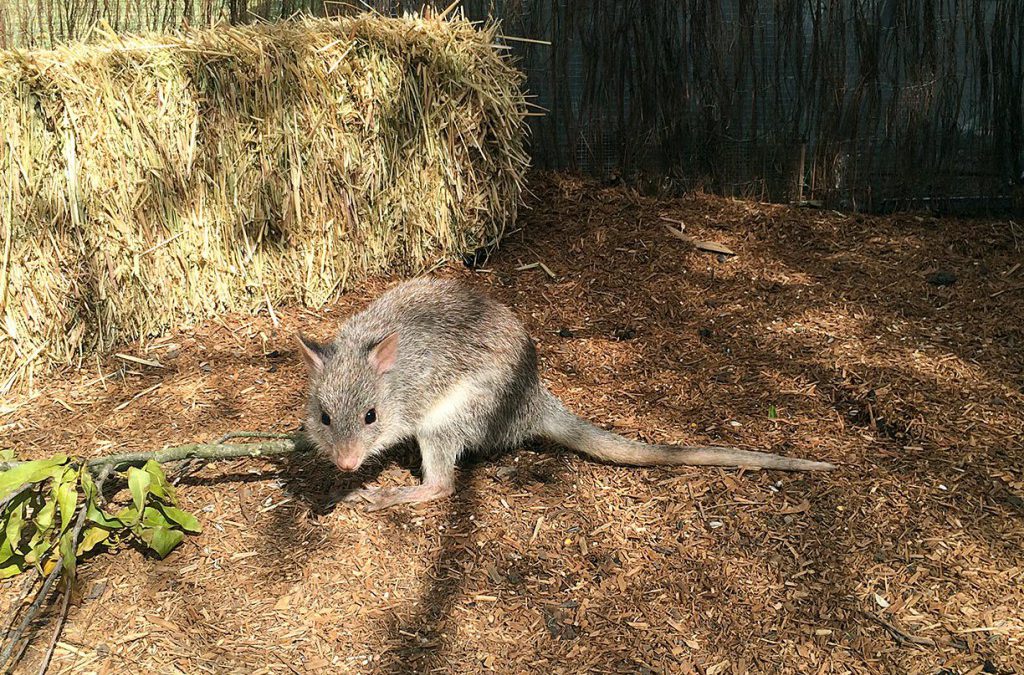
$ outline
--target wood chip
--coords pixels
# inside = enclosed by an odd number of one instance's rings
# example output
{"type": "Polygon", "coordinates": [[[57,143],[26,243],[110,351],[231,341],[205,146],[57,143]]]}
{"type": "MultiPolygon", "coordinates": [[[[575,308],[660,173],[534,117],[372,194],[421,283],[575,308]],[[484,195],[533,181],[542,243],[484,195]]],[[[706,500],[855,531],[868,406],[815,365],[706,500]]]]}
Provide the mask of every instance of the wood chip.
{"type": "Polygon", "coordinates": [[[533,529],[533,531],[529,541],[531,544],[536,540],[538,536],[544,521],[544,515],[539,516],[533,529]]]}
{"type": "Polygon", "coordinates": [[[181,630],[177,624],[154,615],[150,615],[145,618],[150,623],[163,629],[175,632],[181,632],[181,630]]]}
{"type": "Polygon", "coordinates": [[[698,249],[707,252],[732,256],[736,256],[736,253],[724,245],[717,242],[702,240],[691,237],[678,230],[675,229],[668,225],[665,225],[665,229],[675,237],[692,245],[698,249]]]}
{"type": "Polygon", "coordinates": [[[778,515],[789,515],[801,513],[808,511],[811,505],[809,501],[804,499],[798,505],[788,506],[777,511],[778,515]]]}

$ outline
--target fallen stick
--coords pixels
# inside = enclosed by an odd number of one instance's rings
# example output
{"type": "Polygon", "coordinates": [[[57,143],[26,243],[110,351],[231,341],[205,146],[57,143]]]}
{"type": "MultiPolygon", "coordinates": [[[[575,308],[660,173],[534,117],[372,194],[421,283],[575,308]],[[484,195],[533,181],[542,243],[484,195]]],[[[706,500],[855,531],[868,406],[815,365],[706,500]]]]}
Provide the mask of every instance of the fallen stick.
{"type": "MultiPolygon", "coordinates": [[[[226,443],[200,443],[175,446],[156,451],[146,452],[123,453],[92,458],[85,461],[86,465],[92,469],[107,467],[113,470],[129,466],[143,465],[150,459],[162,464],[193,459],[215,460],[224,459],[281,455],[309,449],[299,434],[271,434],[240,432],[234,432],[224,437],[228,439],[246,437],[272,438],[277,440],[255,443],[232,444],[226,443]]],[[[0,462],[0,471],[5,471],[24,463],[20,461],[0,462]]]]}

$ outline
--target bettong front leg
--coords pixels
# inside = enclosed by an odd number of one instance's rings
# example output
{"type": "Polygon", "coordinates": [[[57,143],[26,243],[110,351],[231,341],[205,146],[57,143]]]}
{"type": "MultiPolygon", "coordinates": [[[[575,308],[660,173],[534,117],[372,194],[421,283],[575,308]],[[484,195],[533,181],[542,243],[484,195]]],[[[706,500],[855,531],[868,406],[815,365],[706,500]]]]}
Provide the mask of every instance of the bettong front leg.
{"type": "Polygon", "coordinates": [[[362,501],[368,503],[366,512],[378,511],[399,504],[407,503],[412,504],[429,502],[446,497],[454,493],[456,452],[451,451],[452,445],[439,438],[428,437],[420,439],[423,479],[421,484],[416,486],[390,487],[370,487],[355,491],[346,497],[345,501],[354,502],[362,501]]]}

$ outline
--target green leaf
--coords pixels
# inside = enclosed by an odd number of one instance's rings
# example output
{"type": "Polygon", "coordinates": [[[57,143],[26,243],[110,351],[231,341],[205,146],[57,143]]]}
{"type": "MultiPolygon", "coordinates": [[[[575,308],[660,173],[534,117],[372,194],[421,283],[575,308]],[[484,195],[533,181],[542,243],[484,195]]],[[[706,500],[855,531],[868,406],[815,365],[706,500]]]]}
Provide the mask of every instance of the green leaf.
{"type": "Polygon", "coordinates": [[[52,549],[53,545],[49,538],[45,538],[39,537],[39,532],[30,544],[30,550],[25,556],[26,563],[37,564],[44,559],[47,553],[52,549]]]}
{"type": "Polygon", "coordinates": [[[6,508],[7,517],[4,529],[6,540],[10,542],[12,549],[16,550],[21,540],[21,535],[24,522],[24,514],[27,501],[29,497],[28,492],[14,500],[6,508]]]}
{"type": "Polygon", "coordinates": [[[179,508],[171,506],[159,505],[167,519],[189,533],[197,534],[203,531],[195,516],[179,508]]]}
{"type": "MultiPolygon", "coordinates": [[[[109,530],[116,530],[125,527],[126,523],[106,511],[99,508],[94,503],[90,503],[87,508],[87,520],[95,525],[103,527],[109,530]]],[[[132,512],[134,515],[134,508],[132,512]]]]}
{"type": "Polygon", "coordinates": [[[61,522],[58,550],[60,558],[63,562],[62,574],[69,584],[74,580],[76,568],[76,557],[74,535],[74,523],[78,500],[78,492],[77,487],[79,471],[70,467],[54,478],[54,493],[58,506],[61,522]]]}
{"type": "Polygon", "coordinates": [[[161,466],[155,461],[151,459],[143,466],[143,470],[151,476],[152,480],[150,487],[151,492],[162,499],[173,501],[175,497],[173,488],[167,480],[164,472],[161,466]]]}
{"type": "Polygon", "coordinates": [[[79,556],[89,552],[98,545],[106,541],[109,537],[111,532],[103,527],[93,526],[85,529],[83,533],[78,547],[77,554],[79,556]]]}
{"type": "Polygon", "coordinates": [[[149,492],[150,486],[152,482],[152,476],[148,473],[135,467],[129,467],[128,472],[128,483],[133,499],[136,510],[142,513],[146,500],[146,496],[149,492]]]}
{"type": "Polygon", "coordinates": [[[26,462],[0,473],[0,498],[5,497],[27,483],[35,483],[50,477],[54,474],[55,467],[59,467],[67,462],[67,457],[63,455],[57,455],[49,459],[26,462]]]}
{"type": "Polygon", "coordinates": [[[768,412],[768,419],[777,419],[778,417],[776,406],[773,404],[769,405],[768,412]]]}
{"type": "Polygon", "coordinates": [[[98,491],[91,473],[86,466],[82,466],[80,469],[80,478],[79,478],[83,494],[87,503],[95,500],[98,496],[98,491]]]}
{"type": "Polygon", "coordinates": [[[63,534],[60,539],[59,550],[60,557],[63,562],[62,574],[69,584],[74,581],[76,568],[76,555],[74,537],[74,528],[68,528],[63,534]]]}
{"type": "Polygon", "coordinates": [[[0,544],[0,565],[1,565],[14,555],[14,548],[10,539],[4,539],[0,544]]]}
{"type": "Polygon", "coordinates": [[[134,506],[130,506],[123,509],[116,514],[115,518],[116,520],[125,524],[125,526],[133,526],[139,522],[139,512],[134,506]]]}
{"type": "Polygon", "coordinates": [[[0,451],[0,460],[5,462],[10,461],[14,461],[15,457],[13,448],[5,448],[0,451]]]}
{"type": "Polygon", "coordinates": [[[32,520],[36,526],[37,532],[43,534],[52,528],[53,524],[56,507],[56,501],[54,498],[46,499],[44,506],[37,513],[32,520]]]}
{"type": "Polygon", "coordinates": [[[61,531],[65,532],[71,529],[78,498],[77,485],[77,471],[68,467],[57,480],[54,490],[58,505],[61,519],[61,531]]]}
{"type": "Polygon", "coordinates": [[[48,491],[49,499],[40,494],[34,495],[36,503],[41,499],[43,503],[28,522],[35,526],[35,530],[28,544],[28,552],[25,556],[26,562],[36,565],[41,561],[52,547],[51,534],[53,529],[57,503],[52,491],[48,491]]]}
{"type": "Polygon", "coordinates": [[[99,507],[99,495],[90,472],[86,468],[82,468],[80,476],[80,479],[86,503],[87,515],[87,519],[91,522],[95,524],[111,530],[125,527],[125,523],[99,507]]]}
{"type": "Polygon", "coordinates": [[[145,508],[141,522],[144,527],[172,527],[172,523],[168,521],[164,514],[155,506],[150,505],[145,508]]]}
{"type": "Polygon", "coordinates": [[[166,527],[153,527],[151,528],[143,528],[139,534],[149,547],[156,552],[159,557],[163,558],[184,539],[184,534],[181,530],[173,529],[166,527]]]}
{"type": "Polygon", "coordinates": [[[158,502],[147,507],[142,521],[145,526],[154,527],[161,526],[182,529],[190,533],[200,533],[202,529],[196,517],[180,508],[169,506],[158,502]]]}
{"type": "Polygon", "coordinates": [[[19,574],[27,569],[27,564],[24,558],[19,556],[4,564],[0,564],[0,579],[6,579],[15,576],[19,574]]]}

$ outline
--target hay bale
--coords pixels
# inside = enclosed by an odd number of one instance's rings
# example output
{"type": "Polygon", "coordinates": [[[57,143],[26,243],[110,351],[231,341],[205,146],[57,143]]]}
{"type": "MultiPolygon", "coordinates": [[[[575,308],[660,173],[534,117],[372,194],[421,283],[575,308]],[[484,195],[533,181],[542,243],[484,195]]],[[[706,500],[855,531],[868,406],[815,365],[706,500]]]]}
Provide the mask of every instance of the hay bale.
{"type": "Polygon", "coordinates": [[[478,28],[466,21],[360,15],[336,20],[310,20],[189,32],[181,36],[115,37],[45,52],[0,53],[0,255],[0,392],[27,382],[35,368],[47,364],[74,364],[92,352],[221,312],[265,310],[266,304],[296,301],[316,307],[355,279],[381,271],[413,272],[438,258],[498,237],[515,216],[527,159],[521,74],[500,55],[493,26],[478,28]]]}

